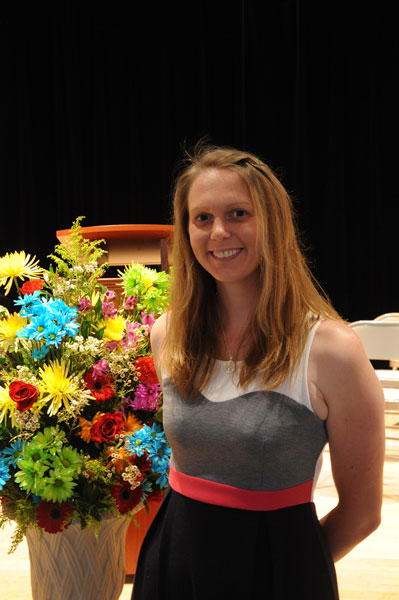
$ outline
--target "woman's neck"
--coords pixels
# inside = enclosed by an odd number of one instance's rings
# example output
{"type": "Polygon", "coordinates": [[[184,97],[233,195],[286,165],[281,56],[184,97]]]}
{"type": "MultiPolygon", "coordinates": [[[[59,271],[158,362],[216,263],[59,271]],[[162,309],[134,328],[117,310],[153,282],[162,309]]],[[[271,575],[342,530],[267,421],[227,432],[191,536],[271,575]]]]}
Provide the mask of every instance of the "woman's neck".
{"type": "Polygon", "coordinates": [[[224,326],[227,330],[232,326],[236,329],[241,329],[240,325],[248,324],[255,309],[258,292],[257,288],[239,286],[222,284],[217,284],[218,308],[219,314],[224,326]]]}

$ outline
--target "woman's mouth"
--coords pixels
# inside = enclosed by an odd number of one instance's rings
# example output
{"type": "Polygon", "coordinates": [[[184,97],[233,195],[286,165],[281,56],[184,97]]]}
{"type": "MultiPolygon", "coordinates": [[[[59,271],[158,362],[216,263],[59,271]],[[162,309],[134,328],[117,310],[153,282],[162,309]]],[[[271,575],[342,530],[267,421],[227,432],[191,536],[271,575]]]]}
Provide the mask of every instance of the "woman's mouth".
{"type": "Polygon", "coordinates": [[[236,249],[231,249],[216,251],[211,251],[211,254],[215,257],[220,259],[233,257],[234,256],[240,253],[243,249],[244,248],[234,248],[236,249]]]}

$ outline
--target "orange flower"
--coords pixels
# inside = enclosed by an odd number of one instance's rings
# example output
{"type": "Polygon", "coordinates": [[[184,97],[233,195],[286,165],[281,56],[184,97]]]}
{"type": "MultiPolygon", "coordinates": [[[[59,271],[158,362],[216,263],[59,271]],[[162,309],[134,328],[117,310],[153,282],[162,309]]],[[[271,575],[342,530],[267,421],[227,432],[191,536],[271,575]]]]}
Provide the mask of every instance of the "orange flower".
{"type": "Polygon", "coordinates": [[[124,430],[125,432],[129,432],[140,429],[142,427],[142,423],[131,413],[126,417],[125,415],[124,422],[125,420],[124,426],[124,430]]]}
{"type": "Polygon", "coordinates": [[[103,416],[103,413],[99,412],[97,412],[92,421],[89,421],[83,418],[84,417],[79,417],[79,423],[81,428],[81,432],[79,434],[82,439],[87,443],[90,443],[91,439],[90,431],[92,426],[96,421],[103,416]]]}

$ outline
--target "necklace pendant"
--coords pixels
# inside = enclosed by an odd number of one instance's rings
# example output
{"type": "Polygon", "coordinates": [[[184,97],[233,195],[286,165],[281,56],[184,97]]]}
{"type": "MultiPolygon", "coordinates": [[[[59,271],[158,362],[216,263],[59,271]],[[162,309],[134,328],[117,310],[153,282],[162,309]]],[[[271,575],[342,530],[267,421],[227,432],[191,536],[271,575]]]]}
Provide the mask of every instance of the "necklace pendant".
{"type": "Polygon", "coordinates": [[[231,356],[228,362],[227,362],[225,366],[225,370],[228,374],[232,374],[234,372],[235,368],[235,364],[231,356]]]}

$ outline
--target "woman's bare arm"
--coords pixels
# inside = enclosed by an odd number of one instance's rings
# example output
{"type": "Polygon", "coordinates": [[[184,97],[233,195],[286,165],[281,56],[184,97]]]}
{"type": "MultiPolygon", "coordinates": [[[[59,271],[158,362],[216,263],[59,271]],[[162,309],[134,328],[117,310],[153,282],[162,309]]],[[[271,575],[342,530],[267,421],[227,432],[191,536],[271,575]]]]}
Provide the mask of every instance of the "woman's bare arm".
{"type": "Polygon", "coordinates": [[[319,326],[312,349],[312,359],[317,374],[316,385],[323,397],[328,408],[327,424],[332,471],[338,495],[338,505],[321,520],[322,526],[335,561],[340,559],[378,527],[381,517],[383,468],[385,447],[384,398],[382,388],[359,339],[353,331],[345,324],[332,321],[325,321],[319,326]]]}
{"type": "Polygon", "coordinates": [[[150,337],[151,348],[155,367],[160,384],[162,385],[161,373],[160,364],[160,355],[161,349],[166,333],[167,317],[167,313],[163,313],[155,322],[151,330],[150,337]]]}

